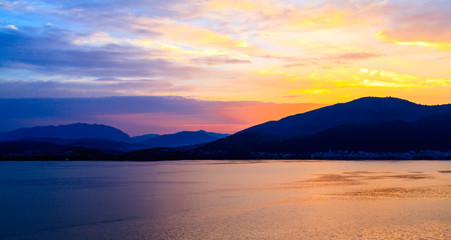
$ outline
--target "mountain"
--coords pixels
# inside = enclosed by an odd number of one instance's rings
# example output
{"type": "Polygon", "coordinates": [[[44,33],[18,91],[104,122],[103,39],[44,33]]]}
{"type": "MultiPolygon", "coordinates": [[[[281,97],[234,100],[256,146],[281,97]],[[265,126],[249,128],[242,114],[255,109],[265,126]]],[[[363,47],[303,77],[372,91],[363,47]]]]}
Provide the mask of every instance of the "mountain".
{"type": "Polygon", "coordinates": [[[411,123],[400,121],[391,121],[375,124],[367,125],[347,124],[334,127],[307,137],[300,137],[277,141],[267,142],[262,144],[257,147],[257,151],[279,152],[290,153],[308,153],[334,151],[340,150],[345,151],[387,152],[403,152],[427,150],[447,151],[451,150],[451,114],[429,116],[411,123]]]}
{"type": "MultiPolygon", "coordinates": [[[[81,150],[83,156],[85,151],[96,151],[114,155],[125,152],[139,150],[156,147],[175,147],[200,144],[213,141],[228,135],[203,131],[191,132],[187,131],[173,134],[162,135],[154,134],[148,134],[131,138],[126,134],[120,130],[109,126],[98,124],[94,124],[77,123],[75,124],[52,126],[43,126],[27,128],[23,128],[8,132],[0,133],[0,155],[12,156],[47,155],[52,154],[60,156],[66,156],[67,152],[71,152],[78,156],[81,150]],[[67,149],[76,149],[70,151],[67,149]]],[[[190,147],[195,149],[195,146],[190,147]]]]}
{"type": "Polygon", "coordinates": [[[143,142],[152,138],[154,138],[162,135],[156,134],[144,134],[146,135],[142,135],[133,137],[130,138],[130,142],[134,143],[138,143],[143,142]]]}
{"type": "MultiPolygon", "coordinates": [[[[219,139],[232,135],[230,134],[218,133],[212,132],[206,132],[207,134],[212,136],[218,139],[219,139]]],[[[202,131],[204,130],[199,130],[202,131]]]]}
{"type": "Polygon", "coordinates": [[[119,141],[114,141],[106,139],[93,138],[77,139],[72,139],[50,138],[22,138],[24,139],[10,141],[6,141],[3,143],[14,143],[18,145],[22,142],[33,143],[51,143],[56,144],[67,147],[81,147],[91,149],[96,149],[104,151],[111,151],[124,152],[136,150],[143,149],[147,148],[147,145],[140,143],[134,143],[119,141]]]}
{"type": "Polygon", "coordinates": [[[289,116],[278,121],[272,121],[248,128],[239,133],[252,132],[256,132],[275,135],[285,138],[300,136],[307,136],[334,127],[345,124],[375,124],[390,121],[396,121],[413,122],[428,116],[449,112],[451,111],[451,104],[434,106],[420,105],[401,99],[389,97],[384,98],[374,97],[365,97],[345,103],[341,103],[325,107],[304,113],[289,116]]]}
{"type": "Polygon", "coordinates": [[[277,121],[268,122],[244,130],[233,135],[204,145],[199,147],[199,151],[206,152],[227,153],[231,156],[239,155],[244,156],[252,152],[291,153],[310,153],[334,150],[365,151],[393,151],[398,152],[414,150],[441,150],[446,151],[451,150],[451,105],[426,106],[395,98],[386,98],[366,97],[346,103],[337,104],[308,112],[287,117],[277,121]]]}
{"type": "Polygon", "coordinates": [[[105,139],[113,141],[127,142],[130,137],[125,133],[120,130],[113,127],[99,124],[76,123],[74,124],[54,126],[42,126],[27,128],[23,128],[8,132],[0,133],[0,141],[9,141],[21,139],[26,138],[48,138],[71,139],[105,139]]]}
{"type": "MultiPolygon", "coordinates": [[[[198,151],[213,156],[222,156],[222,158],[250,158],[257,153],[277,154],[271,157],[276,158],[281,154],[296,154],[292,156],[302,156],[307,157],[314,153],[323,152],[356,152],[383,153],[385,152],[400,153],[428,151],[439,151],[451,153],[451,114],[443,114],[425,117],[414,122],[394,121],[390,121],[374,124],[345,124],[338,126],[307,136],[300,136],[292,138],[282,138],[272,135],[261,133],[251,132],[239,133],[223,139],[208,143],[198,148],[198,151]]],[[[399,157],[409,159],[409,156],[403,156],[399,157]]]]}
{"type": "Polygon", "coordinates": [[[264,133],[254,132],[241,132],[206,144],[199,147],[203,151],[222,151],[235,154],[240,154],[255,151],[260,151],[261,145],[268,142],[272,143],[283,139],[277,136],[264,133]]]}
{"type": "Polygon", "coordinates": [[[173,147],[198,144],[205,143],[217,140],[225,136],[229,136],[226,134],[221,134],[208,132],[201,130],[197,131],[184,131],[173,134],[161,135],[162,136],[153,137],[140,143],[147,145],[149,147],[173,147]]]}
{"type": "Polygon", "coordinates": [[[337,104],[258,125],[229,136],[200,130],[195,132],[188,131],[164,135],[146,135],[130,138],[120,130],[103,125],[76,124],[56,126],[28,128],[0,134],[0,160],[63,160],[68,159],[91,160],[144,160],[209,159],[276,159],[281,158],[312,159],[451,159],[451,105],[426,106],[395,98],[386,98],[366,97],[345,103],[337,104]]]}

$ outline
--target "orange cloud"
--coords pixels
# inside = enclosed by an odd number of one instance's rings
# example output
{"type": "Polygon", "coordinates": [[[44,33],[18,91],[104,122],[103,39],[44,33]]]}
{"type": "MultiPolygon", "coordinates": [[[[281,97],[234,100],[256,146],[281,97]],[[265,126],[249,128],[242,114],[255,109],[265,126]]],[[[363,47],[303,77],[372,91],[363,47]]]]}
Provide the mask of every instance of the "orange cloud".
{"type": "MultiPolygon", "coordinates": [[[[448,41],[450,42],[430,42],[423,40],[425,39],[432,38],[425,36],[417,36],[415,37],[411,36],[405,37],[400,34],[395,34],[393,31],[389,30],[382,30],[378,32],[377,37],[379,39],[387,42],[391,42],[402,46],[417,46],[422,47],[435,48],[441,50],[451,50],[451,40],[448,41]]],[[[451,33],[450,31],[450,35],[451,37],[451,33]]],[[[443,39],[444,40],[447,38],[443,39]]]]}
{"type": "Polygon", "coordinates": [[[434,48],[442,50],[451,50],[451,25],[449,22],[449,14],[451,5],[440,1],[430,0],[432,1],[416,2],[405,6],[402,13],[391,15],[390,25],[384,29],[379,31],[377,35],[378,39],[404,46],[412,46],[434,48]]]}

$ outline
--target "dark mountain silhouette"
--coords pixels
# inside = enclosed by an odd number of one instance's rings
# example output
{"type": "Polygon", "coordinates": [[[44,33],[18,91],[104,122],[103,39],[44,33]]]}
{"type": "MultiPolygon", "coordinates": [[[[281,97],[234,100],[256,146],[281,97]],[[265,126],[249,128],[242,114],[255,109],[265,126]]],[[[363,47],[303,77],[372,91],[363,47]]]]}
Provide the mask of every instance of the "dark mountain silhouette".
{"type": "Polygon", "coordinates": [[[193,132],[188,131],[165,135],[153,134],[148,134],[130,138],[128,135],[120,130],[110,126],[98,124],[75,123],[75,124],[52,126],[42,126],[27,128],[23,128],[8,132],[0,133],[0,141],[13,141],[22,140],[34,142],[43,142],[54,143],[66,146],[80,146],[95,149],[113,149],[123,151],[128,151],[153,147],[173,147],[185,145],[193,145],[213,141],[230,135],[203,131],[203,130],[193,132]]]}
{"type": "Polygon", "coordinates": [[[405,100],[394,98],[385,98],[368,97],[341,104],[337,104],[308,112],[287,117],[277,121],[272,121],[249,128],[233,135],[204,145],[199,147],[199,151],[208,152],[226,153],[230,156],[240,155],[245,156],[252,152],[289,153],[309,153],[340,150],[379,152],[396,152],[426,150],[437,150],[446,151],[451,150],[450,130],[451,126],[451,105],[428,106],[416,104],[405,100]]]}
{"type": "MultiPolygon", "coordinates": [[[[207,134],[212,136],[218,139],[219,139],[230,136],[231,134],[218,133],[212,132],[206,132],[207,134]]],[[[202,131],[204,130],[199,130],[202,131]]]]}
{"type": "Polygon", "coordinates": [[[48,142],[39,142],[34,141],[20,140],[21,141],[0,142],[0,160],[72,160],[111,160],[122,153],[117,151],[104,149],[97,149],[75,146],[68,146],[60,144],[48,142]]]}
{"type": "Polygon", "coordinates": [[[264,133],[254,132],[242,132],[230,136],[225,138],[220,139],[206,144],[199,148],[203,151],[222,151],[237,154],[245,153],[253,151],[258,151],[263,144],[269,142],[275,142],[282,139],[277,136],[264,133]]]}
{"type": "Polygon", "coordinates": [[[432,150],[447,151],[451,150],[451,114],[445,114],[426,117],[415,122],[411,123],[400,121],[392,121],[370,125],[347,124],[332,128],[307,137],[301,137],[288,139],[280,141],[265,142],[255,149],[259,151],[293,153],[308,153],[334,151],[338,150],[376,152],[403,152],[427,150],[432,150]]]}
{"type": "Polygon", "coordinates": [[[263,133],[249,132],[240,133],[212,142],[203,145],[193,149],[173,148],[155,148],[129,152],[121,155],[121,159],[126,160],[148,161],[161,160],[194,159],[261,159],[265,158],[274,159],[282,158],[297,159],[419,159],[451,159],[451,114],[443,114],[425,117],[414,122],[390,121],[374,124],[345,124],[335,127],[307,136],[288,138],[289,139],[263,133]]]}
{"type": "Polygon", "coordinates": [[[62,146],[71,147],[81,147],[93,149],[122,152],[130,151],[148,148],[148,146],[140,143],[131,143],[127,142],[113,141],[106,139],[93,138],[91,139],[71,139],[49,138],[24,138],[19,140],[9,141],[7,142],[13,142],[17,143],[24,142],[35,143],[39,142],[44,143],[50,143],[57,144],[62,146]]]}
{"type": "Polygon", "coordinates": [[[430,150],[446,152],[451,151],[451,114],[444,114],[440,115],[429,116],[411,123],[400,121],[391,121],[375,124],[368,125],[358,124],[345,124],[325,130],[309,136],[305,136],[290,138],[282,138],[272,135],[262,133],[250,132],[239,133],[201,146],[197,150],[211,156],[221,156],[221,158],[252,158],[257,153],[282,154],[298,154],[294,156],[303,156],[308,158],[312,153],[336,151],[357,152],[362,151],[372,153],[395,152],[407,153],[412,151],[417,152],[425,150],[430,150]]]}
{"type": "Polygon", "coordinates": [[[113,141],[117,141],[126,142],[129,140],[129,136],[125,133],[120,130],[113,127],[99,124],[74,123],[76,124],[53,126],[43,126],[27,128],[23,128],[8,132],[0,133],[0,140],[5,141],[9,141],[21,139],[26,138],[48,138],[71,139],[105,139],[113,141]]]}
{"type": "Polygon", "coordinates": [[[391,121],[397,121],[412,122],[428,116],[449,112],[451,111],[451,104],[434,106],[420,105],[401,99],[389,97],[385,98],[373,97],[365,97],[345,103],[341,103],[325,107],[304,113],[290,116],[277,121],[270,121],[241,131],[242,133],[249,132],[257,132],[280,136],[286,138],[301,136],[307,136],[334,127],[345,124],[373,124],[391,121]]]}
{"type": "Polygon", "coordinates": [[[221,134],[208,132],[201,130],[197,131],[184,131],[173,134],[162,135],[148,139],[141,143],[151,147],[174,147],[188,145],[192,145],[214,141],[220,139],[221,137],[228,136],[227,134],[221,134]]]}
{"type": "Polygon", "coordinates": [[[156,134],[144,134],[146,135],[142,135],[133,137],[130,138],[130,142],[134,143],[138,143],[143,142],[152,138],[154,138],[162,135],[156,134]]]}
{"type": "MultiPolygon", "coordinates": [[[[346,103],[338,104],[255,126],[230,136],[202,131],[192,132],[188,131],[165,135],[145,135],[132,139],[119,130],[103,125],[90,125],[106,130],[82,134],[83,132],[76,133],[72,127],[66,132],[64,126],[21,129],[0,135],[1,139],[10,138],[20,139],[0,143],[0,160],[28,159],[33,160],[71,159],[88,160],[165,160],[188,159],[248,159],[271,158],[384,159],[451,159],[451,105],[428,106],[415,104],[403,99],[366,97],[346,103]],[[112,136],[122,140],[111,140],[112,136]]],[[[66,126],[73,126],[89,124],[74,124],[66,126]]]]}
{"type": "MultiPolygon", "coordinates": [[[[151,160],[161,160],[180,159],[186,157],[186,153],[193,150],[201,144],[207,141],[217,140],[223,134],[211,133],[200,130],[196,132],[181,132],[174,134],[162,135],[158,136],[159,140],[155,142],[146,143],[138,143],[114,141],[106,139],[93,138],[87,139],[34,138],[30,137],[16,140],[0,142],[0,159],[11,160],[17,159],[36,160],[64,160],[68,159],[75,160],[120,160],[126,158],[128,160],[138,160],[141,158],[129,159],[134,156],[144,155],[146,159],[148,154],[152,155],[151,160]],[[165,146],[179,147],[174,149],[162,148],[154,148],[150,144],[158,146],[165,146]],[[199,144],[197,145],[184,146],[190,144],[199,144]],[[131,152],[129,155],[125,152],[131,152]]],[[[154,139],[155,137],[147,140],[154,139]]]]}

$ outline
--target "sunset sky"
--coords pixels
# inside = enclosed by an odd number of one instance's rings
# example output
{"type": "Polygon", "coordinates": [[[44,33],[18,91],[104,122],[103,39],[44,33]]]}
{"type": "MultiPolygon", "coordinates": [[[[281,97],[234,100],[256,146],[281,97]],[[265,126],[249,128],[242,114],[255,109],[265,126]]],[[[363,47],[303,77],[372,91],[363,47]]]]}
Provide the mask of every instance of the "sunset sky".
{"type": "Polygon", "coordinates": [[[451,1],[447,0],[367,0],[288,0],[284,1],[258,0],[199,0],[187,1],[169,0],[23,1],[0,1],[0,107],[11,110],[0,116],[1,132],[19,127],[79,122],[102,123],[117,127],[132,135],[148,133],[169,133],[182,130],[204,130],[232,133],[255,124],[339,102],[344,102],[365,96],[393,96],[424,104],[438,104],[451,103],[451,1]]]}

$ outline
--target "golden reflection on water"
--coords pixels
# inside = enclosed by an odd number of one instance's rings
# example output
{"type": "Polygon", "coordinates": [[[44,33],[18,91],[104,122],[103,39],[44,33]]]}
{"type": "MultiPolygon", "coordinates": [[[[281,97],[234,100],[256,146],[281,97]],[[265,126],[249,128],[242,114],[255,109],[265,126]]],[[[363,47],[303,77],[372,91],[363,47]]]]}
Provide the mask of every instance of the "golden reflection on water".
{"type": "Polygon", "coordinates": [[[451,239],[451,179],[450,162],[382,162],[286,161],[224,161],[201,163],[203,170],[196,175],[184,176],[185,180],[192,178],[204,180],[205,184],[201,187],[184,186],[181,203],[189,205],[182,212],[171,211],[158,226],[158,230],[152,237],[161,237],[162,233],[170,239],[451,239]]]}

